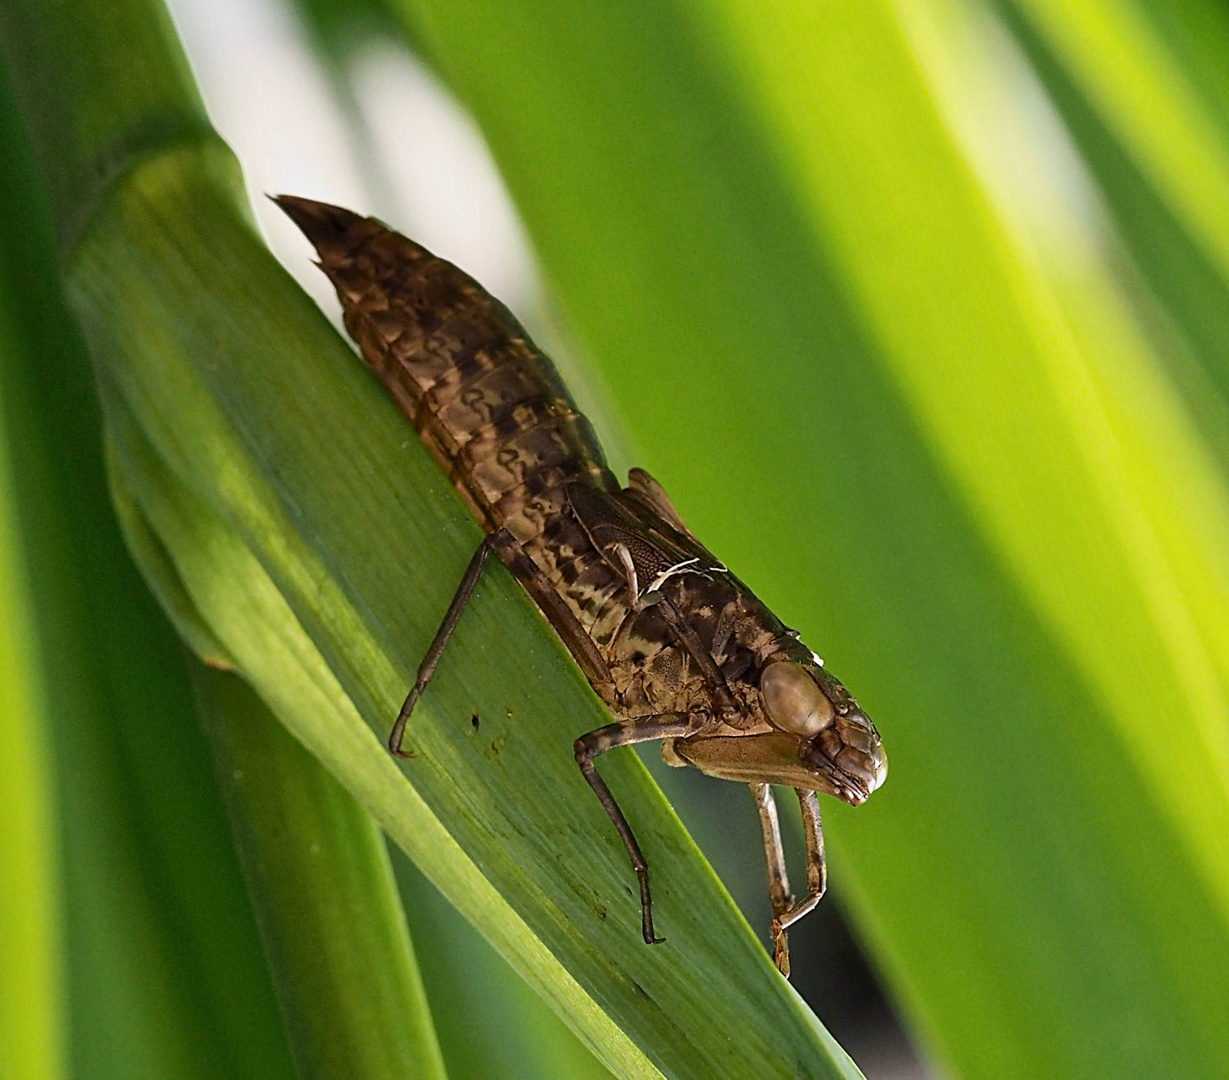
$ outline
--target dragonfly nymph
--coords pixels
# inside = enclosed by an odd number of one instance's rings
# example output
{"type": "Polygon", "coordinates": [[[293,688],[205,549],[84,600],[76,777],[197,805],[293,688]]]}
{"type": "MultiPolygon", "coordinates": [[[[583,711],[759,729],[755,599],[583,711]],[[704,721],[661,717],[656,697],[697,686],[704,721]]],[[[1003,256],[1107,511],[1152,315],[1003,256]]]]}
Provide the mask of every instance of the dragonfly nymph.
{"type": "Polygon", "coordinates": [[[631,469],[626,488],[617,483],[588,421],[579,413],[551,362],[538,350],[508,310],[461,270],[371,218],[313,200],[282,195],[276,201],[307,235],[341,300],[346,328],[486,532],[418,671],[417,678],[391,730],[389,749],[400,755],[405,727],[491,554],[511,571],[546,617],[616,720],[575,740],[574,757],[622,839],[639,882],[643,939],[656,945],[647,866],[632,829],[593,761],[612,748],[659,739],[666,762],[750,785],[759,814],[767,862],[775,962],[788,975],[787,927],[816,906],[825,890],[825,863],[817,792],[860,805],[886,778],[886,759],[875,726],[811,650],[694,537],[658,483],[643,470],[631,469]],[[795,900],[786,872],[772,784],[794,788],[801,806],[807,849],[807,894],[795,900]]]}

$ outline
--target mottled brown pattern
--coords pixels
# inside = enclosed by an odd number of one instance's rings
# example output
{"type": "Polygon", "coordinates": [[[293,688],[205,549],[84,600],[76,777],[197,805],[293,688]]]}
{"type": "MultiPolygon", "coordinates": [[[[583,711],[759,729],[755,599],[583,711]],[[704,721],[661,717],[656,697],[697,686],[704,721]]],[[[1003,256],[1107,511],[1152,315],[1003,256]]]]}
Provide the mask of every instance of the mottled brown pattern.
{"type": "Polygon", "coordinates": [[[400,754],[402,731],[477,581],[488,552],[496,553],[529,591],[618,720],[576,741],[576,760],[620,833],[640,882],[644,939],[655,944],[646,864],[625,818],[593,766],[592,757],[618,745],[660,738],[667,762],[750,783],[760,812],[768,859],[776,961],[788,972],[785,928],[817,903],[824,886],[822,837],[814,791],[822,791],[857,805],[883,781],[887,766],[875,727],[817,657],[691,534],[658,484],[642,470],[632,470],[627,488],[619,489],[586,418],[579,414],[553,366],[506,308],[460,270],[374,220],[310,200],[282,196],[278,202],[310,238],[342,302],[346,327],[376,374],[488,533],[459,589],[393,730],[390,746],[400,754]],[[769,782],[797,788],[807,829],[809,894],[797,904],[788,890],[769,782]],[[763,674],[776,664],[771,686],[762,690],[763,674]]]}

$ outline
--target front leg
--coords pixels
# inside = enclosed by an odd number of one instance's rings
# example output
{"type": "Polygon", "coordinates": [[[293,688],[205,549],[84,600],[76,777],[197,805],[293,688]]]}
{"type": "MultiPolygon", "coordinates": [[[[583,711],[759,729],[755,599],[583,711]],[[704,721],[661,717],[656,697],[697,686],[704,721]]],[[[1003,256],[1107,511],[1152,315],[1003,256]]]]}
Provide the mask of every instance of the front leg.
{"type": "Polygon", "coordinates": [[[790,972],[787,928],[816,907],[826,890],[826,868],[821,823],[816,792],[795,788],[800,803],[806,844],[808,892],[801,901],[795,902],[789,887],[775,803],[769,784],[749,784],[759,811],[768,872],[769,890],[774,916],[771,929],[774,949],[774,963],[787,979],[790,972]]]}
{"type": "Polygon", "coordinates": [[[775,965],[788,978],[790,968],[787,936],[785,930],[777,925],[779,918],[793,907],[794,900],[789,883],[780,831],[777,809],[771,786],[766,783],[750,783],[749,786],[755,800],[759,816],[766,861],[768,887],[773,914],[773,954],[775,965]]]}
{"type": "Polygon", "coordinates": [[[822,898],[826,890],[826,868],[821,819],[816,792],[803,789],[795,789],[801,808],[807,856],[806,860],[808,891],[804,898],[778,918],[783,930],[787,928],[815,908],[822,898]]]}
{"type": "Polygon", "coordinates": [[[789,968],[786,932],[789,927],[816,907],[826,890],[826,869],[821,821],[816,792],[802,789],[795,789],[801,807],[807,856],[806,860],[808,891],[805,897],[782,912],[775,914],[772,926],[774,942],[779,941],[784,957],[784,968],[778,963],[779,968],[788,978],[789,968]]]}
{"type": "Polygon", "coordinates": [[[683,714],[673,713],[623,720],[591,731],[577,739],[574,745],[575,758],[583,774],[612,821],[626,849],[639,884],[642,913],[642,936],[647,945],[661,943],[664,939],[656,938],[653,927],[647,864],[628,822],[607,786],[595,769],[594,758],[612,748],[673,737],[682,738],[695,733],[702,723],[683,714]]]}

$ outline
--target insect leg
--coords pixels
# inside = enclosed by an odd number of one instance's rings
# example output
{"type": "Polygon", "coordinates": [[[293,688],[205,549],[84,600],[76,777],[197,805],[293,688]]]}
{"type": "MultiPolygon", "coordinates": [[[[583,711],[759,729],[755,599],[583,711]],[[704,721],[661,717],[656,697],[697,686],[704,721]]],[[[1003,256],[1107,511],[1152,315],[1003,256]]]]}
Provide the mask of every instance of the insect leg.
{"type": "Polygon", "coordinates": [[[774,917],[773,924],[774,943],[780,941],[785,953],[785,967],[778,966],[782,973],[788,976],[788,951],[785,939],[785,930],[816,907],[826,890],[826,870],[821,822],[816,792],[803,789],[795,789],[801,806],[807,852],[807,868],[808,890],[805,897],[774,917]]]}
{"type": "Polygon", "coordinates": [[[779,919],[794,906],[794,898],[790,889],[783,848],[776,805],[770,785],[753,783],[748,785],[754,797],[759,814],[767,868],[768,886],[773,913],[772,933],[774,962],[783,975],[789,976],[789,958],[787,934],[779,919]]]}
{"type": "Polygon", "coordinates": [[[803,789],[795,789],[801,807],[807,853],[807,871],[808,887],[807,896],[781,917],[783,927],[787,927],[812,910],[820,901],[826,890],[826,868],[821,820],[816,792],[803,789]]]}
{"type": "Polygon", "coordinates": [[[653,928],[647,864],[631,829],[626,819],[606,784],[596,772],[593,759],[608,750],[621,746],[673,737],[685,737],[694,733],[699,724],[683,714],[675,713],[619,721],[587,733],[576,740],[573,750],[579,767],[612,821],[627,851],[639,883],[642,912],[642,931],[644,942],[656,945],[665,939],[656,938],[653,928]]]}
{"type": "Polygon", "coordinates": [[[459,621],[464,609],[475,589],[487,557],[493,546],[494,533],[485,537],[474,553],[445,615],[419,667],[415,681],[401,708],[389,736],[388,745],[391,753],[400,757],[413,756],[401,749],[406,724],[413,709],[430,680],[446,646],[459,621]]]}
{"type": "Polygon", "coordinates": [[[415,682],[403,704],[389,736],[389,749],[395,756],[410,757],[401,748],[406,725],[412,711],[432,676],[447,643],[476,587],[488,555],[493,552],[515,576],[546,616],[593,686],[601,693],[602,687],[611,682],[610,672],[603,658],[574,615],[515,539],[505,530],[501,529],[486,536],[473,555],[449,607],[420,665],[415,682]]]}

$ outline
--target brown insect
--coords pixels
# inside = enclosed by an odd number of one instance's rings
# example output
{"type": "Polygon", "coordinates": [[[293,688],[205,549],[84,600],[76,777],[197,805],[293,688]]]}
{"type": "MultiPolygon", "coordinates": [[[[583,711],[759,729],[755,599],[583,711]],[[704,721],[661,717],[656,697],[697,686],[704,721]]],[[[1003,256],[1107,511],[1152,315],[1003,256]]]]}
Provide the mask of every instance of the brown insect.
{"type": "Polygon", "coordinates": [[[345,327],[487,533],[471,560],[390,734],[389,749],[399,756],[406,723],[432,674],[491,553],[504,563],[535,601],[617,721],[577,738],[574,757],[618,831],[639,881],[644,941],[655,944],[647,865],[627,820],[594,766],[594,758],[615,747],[661,739],[665,762],[750,785],[759,812],[767,861],[775,963],[788,975],[787,927],[816,906],[825,889],[825,863],[817,791],[858,806],[885,780],[886,760],[875,726],[817,657],[690,533],[660,486],[643,470],[632,469],[626,489],[616,483],[588,421],[577,411],[551,362],[540,353],[508,310],[459,269],[380,223],[340,208],[286,195],[276,200],[313,243],[343,305],[345,327]],[[807,844],[807,895],[796,902],[788,883],[771,783],[793,787],[800,801],[807,844]]]}

